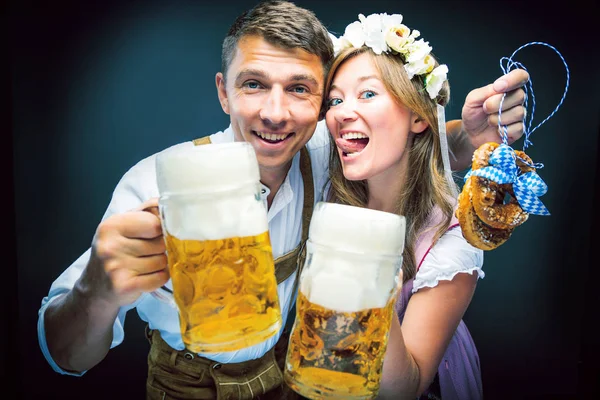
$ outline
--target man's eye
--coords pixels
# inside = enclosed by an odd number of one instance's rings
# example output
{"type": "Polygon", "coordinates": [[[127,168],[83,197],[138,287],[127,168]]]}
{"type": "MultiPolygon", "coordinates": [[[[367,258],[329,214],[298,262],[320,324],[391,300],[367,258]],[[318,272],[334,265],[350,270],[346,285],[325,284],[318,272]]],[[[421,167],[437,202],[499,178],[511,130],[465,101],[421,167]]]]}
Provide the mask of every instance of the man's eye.
{"type": "Polygon", "coordinates": [[[254,81],[245,82],[243,86],[249,89],[259,89],[260,87],[259,83],[254,81]]]}
{"type": "Polygon", "coordinates": [[[336,106],[342,103],[342,100],[338,98],[333,98],[329,100],[327,104],[329,107],[336,106]]]}
{"type": "Polygon", "coordinates": [[[376,93],[370,90],[366,90],[360,94],[360,98],[363,99],[368,99],[372,98],[376,96],[376,93]]]}
{"type": "Polygon", "coordinates": [[[306,87],[300,86],[296,86],[292,88],[293,93],[302,94],[308,93],[308,89],[306,87]]]}

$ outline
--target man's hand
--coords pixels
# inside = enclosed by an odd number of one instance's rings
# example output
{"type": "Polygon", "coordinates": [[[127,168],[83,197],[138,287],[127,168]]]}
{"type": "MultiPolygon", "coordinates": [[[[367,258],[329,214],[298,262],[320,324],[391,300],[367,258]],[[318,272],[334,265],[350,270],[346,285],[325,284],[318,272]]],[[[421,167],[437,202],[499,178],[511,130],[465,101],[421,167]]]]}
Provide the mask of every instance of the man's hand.
{"type": "Polygon", "coordinates": [[[523,119],[526,111],[523,105],[525,94],[522,88],[527,82],[530,77],[526,70],[517,69],[499,78],[495,82],[484,87],[472,90],[467,96],[462,111],[462,128],[467,135],[474,149],[487,142],[501,142],[502,138],[498,129],[498,115],[503,94],[506,93],[502,106],[501,123],[507,127],[508,133],[508,143],[511,144],[522,136],[524,132],[523,119]]]}
{"type": "Polygon", "coordinates": [[[120,306],[132,303],[144,292],[150,292],[158,288],[167,282],[169,277],[165,247],[160,220],[158,216],[158,206],[157,199],[151,199],[132,211],[111,216],[100,224],[93,239],[91,257],[86,270],[87,279],[83,278],[82,284],[94,294],[103,298],[111,304],[120,306]]]}

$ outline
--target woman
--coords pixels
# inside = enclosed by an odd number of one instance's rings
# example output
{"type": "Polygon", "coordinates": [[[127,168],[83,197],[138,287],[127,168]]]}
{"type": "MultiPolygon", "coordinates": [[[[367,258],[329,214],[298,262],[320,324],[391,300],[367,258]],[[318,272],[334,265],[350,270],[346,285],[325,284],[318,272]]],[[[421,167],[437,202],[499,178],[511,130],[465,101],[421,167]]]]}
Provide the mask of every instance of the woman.
{"type": "Polygon", "coordinates": [[[468,331],[461,320],[471,300],[478,278],[484,276],[482,269],[483,253],[466,242],[454,217],[456,199],[454,183],[448,177],[442,156],[443,147],[438,130],[438,105],[444,106],[449,100],[449,88],[446,78],[447,67],[439,65],[431,53],[431,47],[401,23],[401,15],[373,14],[348,26],[343,37],[334,40],[339,50],[330,70],[326,84],[326,123],[336,146],[332,150],[330,170],[331,180],[327,196],[328,201],[370,208],[404,215],[407,219],[406,246],[403,264],[403,294],[397,304],[399,319],[393,320],[385,361],[380,395],[387,398],[478,398],[482,397],[479,363],[476,351],[468,331]]]}

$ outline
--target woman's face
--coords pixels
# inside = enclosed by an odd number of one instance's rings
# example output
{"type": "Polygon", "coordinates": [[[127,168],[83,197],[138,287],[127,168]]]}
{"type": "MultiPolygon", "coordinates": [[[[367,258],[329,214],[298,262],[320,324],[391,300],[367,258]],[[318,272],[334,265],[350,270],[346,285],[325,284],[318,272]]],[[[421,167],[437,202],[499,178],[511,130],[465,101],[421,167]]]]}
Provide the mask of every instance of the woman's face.
{"type": "Polygon", "coordinates": [[[343,63],[336,71],[328,97],[329,108],[326,114],[327,126],[337,146],[345,178],[351,180],[360,180],[369,179],[385,172],[394,174],[401,171],[405,163],[402,163],[410,132],[414,128],[419,131],[420,126],[415,126],[417,118],[407,107],[397,104],[381,80],[380,75],[368,54],[361,54],[343,63]]]}

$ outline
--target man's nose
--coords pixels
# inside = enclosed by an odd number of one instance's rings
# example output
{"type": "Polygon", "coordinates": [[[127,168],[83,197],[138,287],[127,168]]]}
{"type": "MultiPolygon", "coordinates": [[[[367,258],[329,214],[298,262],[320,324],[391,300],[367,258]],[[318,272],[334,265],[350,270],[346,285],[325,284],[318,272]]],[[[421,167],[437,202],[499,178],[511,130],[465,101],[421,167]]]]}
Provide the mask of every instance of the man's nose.
{"type": "Polygon", "coordinates": [[[289,118],[290,113],[289,110],[289,106],[286,99],[284,89],[277,87],[273,87],[270,91],[262,106],[259,114],[264,123],[270,125],[277,127],[282,127],[289,118]]]}

